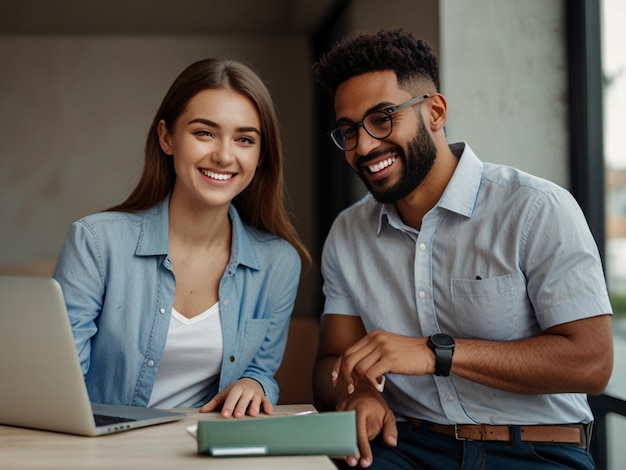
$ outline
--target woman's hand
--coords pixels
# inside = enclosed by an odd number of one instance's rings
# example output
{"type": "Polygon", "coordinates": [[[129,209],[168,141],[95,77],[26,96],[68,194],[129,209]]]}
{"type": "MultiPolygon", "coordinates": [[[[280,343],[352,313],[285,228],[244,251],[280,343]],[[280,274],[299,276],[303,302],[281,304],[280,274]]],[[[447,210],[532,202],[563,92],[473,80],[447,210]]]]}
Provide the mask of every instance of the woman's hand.
{"type": "Polygon", "coordinates": [[[221,407],[221,416],[225,418],[233,417],[237,418],[241,418],[247,415],[255,417],[262,411],[266,414],[271,415],[273,411],[273,407],[270,401],[265,395],[262,386],[255,380],[248,378],[243,378],[233,382],[198,410],[202,413],[215,411],[221,407]]]}

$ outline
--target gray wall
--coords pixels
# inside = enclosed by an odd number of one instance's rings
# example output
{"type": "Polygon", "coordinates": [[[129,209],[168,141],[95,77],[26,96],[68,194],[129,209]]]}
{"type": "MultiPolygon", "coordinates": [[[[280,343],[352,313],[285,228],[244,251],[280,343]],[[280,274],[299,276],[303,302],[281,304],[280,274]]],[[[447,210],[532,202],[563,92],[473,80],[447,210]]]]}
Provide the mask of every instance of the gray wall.
{"type": "Polygon", "coordinates": [[[512,165],[568,187],[568,137],[565,2],[558,0],[440,0],[440,43],[442,88],[449,105],[447,132],[450,141],[466,140],[483,160],[512,165]]]}

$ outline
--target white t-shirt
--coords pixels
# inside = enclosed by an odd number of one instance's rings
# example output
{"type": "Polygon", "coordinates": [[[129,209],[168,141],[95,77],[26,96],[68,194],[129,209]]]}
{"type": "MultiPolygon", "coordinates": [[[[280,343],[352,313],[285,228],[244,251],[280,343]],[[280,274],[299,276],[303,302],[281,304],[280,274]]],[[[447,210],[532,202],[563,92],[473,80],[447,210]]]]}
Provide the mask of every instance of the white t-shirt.
{"type": "Polygon", "coordinates": [[[222,327],[218,302],[202,313],[192,318],[187,318],[173,308],[167,339],[148,406],[163,408],[190,407],[196,404],[206,393],[214,381],[218,379],[221,368],[223,349],[222,327]]]}

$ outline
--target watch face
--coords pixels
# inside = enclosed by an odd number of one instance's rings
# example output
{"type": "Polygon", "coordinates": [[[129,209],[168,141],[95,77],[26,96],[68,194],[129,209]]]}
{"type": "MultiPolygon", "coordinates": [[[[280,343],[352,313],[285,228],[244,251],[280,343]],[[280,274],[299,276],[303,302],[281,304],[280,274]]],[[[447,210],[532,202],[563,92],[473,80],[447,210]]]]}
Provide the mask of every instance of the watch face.
{"type": "Polygon", "coordinates": [[[450,336],[446,334],[436,334],[431,337],[432,343],[437,347],[448,348],[452,348],[455,344],[454,339],[450,336]]]}

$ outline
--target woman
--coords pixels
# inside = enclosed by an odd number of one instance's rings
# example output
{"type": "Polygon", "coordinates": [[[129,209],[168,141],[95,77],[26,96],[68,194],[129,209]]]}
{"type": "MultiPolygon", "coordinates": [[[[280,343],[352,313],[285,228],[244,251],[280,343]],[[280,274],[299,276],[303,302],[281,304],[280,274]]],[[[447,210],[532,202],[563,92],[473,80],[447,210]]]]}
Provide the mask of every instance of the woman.
{"type": "Polygon", "coordinates": [[[270,414],[278,398],[278,387],[273,377],[281,362],[300,276],[301,258],[309,262],[310,256],[287,217],[283,199],[282,151],[276,114],[270,93],[255,72],[239,61],[208,59],[189,65],[171,85],[152,123],[147,140],[143,174],[134,190],[124,202],[102,213],[91,215],[73,223],[61,251],[54,274],[63,289],[81,364],[92,402],[168,408],[202,406],[200,412],[220,410],[224,417],[256,416],[260,411],[270,414]]]}

